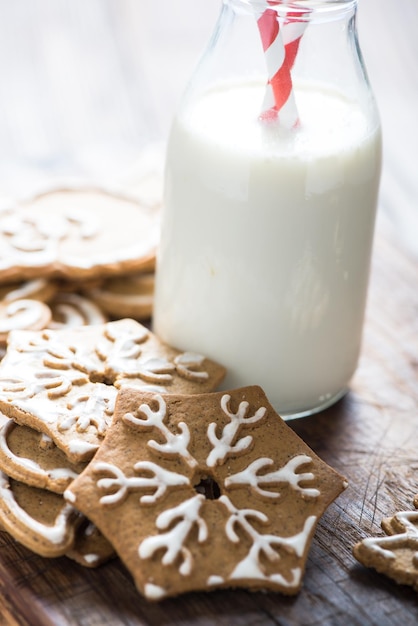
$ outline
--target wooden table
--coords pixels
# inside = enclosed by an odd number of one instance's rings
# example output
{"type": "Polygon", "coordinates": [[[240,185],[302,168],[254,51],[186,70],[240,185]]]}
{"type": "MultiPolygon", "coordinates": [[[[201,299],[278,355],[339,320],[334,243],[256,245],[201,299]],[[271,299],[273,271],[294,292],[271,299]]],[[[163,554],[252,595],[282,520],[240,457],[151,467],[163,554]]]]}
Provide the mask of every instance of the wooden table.
{"type": "MultiPolygon", "coordinates": [[[[310,552],[302,592],[294,598],[238,590],[195,594],[157,604],[145,602],[136,591],[130,577],[118,561],[88,572],[67,559],[46,560],[15,543],[6,533],[0,533],[0,624],[10,626],[162,626],[311,626],[417,625],[418,621],[418,594],[358,564],[352,556],[352,545],[362,537],[380,534],[380,521],[400,510],[412,510],[412,499],[418,492],[418,179],[415,175],[418,139],[414,121],[418,105],[416,61],[418,10],[417,0],[404,0],[395,9],[391,0],[363,0],[359,15],[363,49],[380,106],[385,134],[385,155],[380,208],[361,361],[349,394],[334,407],[316,416],[292,422],[291,427],[328,463],[347,476],[349,487],[326,512],[320,522],[310,552]]],[[[112,171],[132,182],[136,169],[128,166],[151,140],[164,137],[173,108],[206,34],[211,30],[219,3],[196,0],[117,0],[18,0],[0,3],[0,68],[4,69],[0,90],[0,180],[5,191],[69,174],[97,179],[112,171]],[[78,54],[68,52],[76,32],[78,54]],[[169,67],[167,81],[161,79],[163,68],[169,67]],[[108,144],[101,144],[107,127],[108,144]],[[60,64],[52,55],[59,50],[60,64]],[[91,91],[83,92],[92,80],[91,91]]]]}

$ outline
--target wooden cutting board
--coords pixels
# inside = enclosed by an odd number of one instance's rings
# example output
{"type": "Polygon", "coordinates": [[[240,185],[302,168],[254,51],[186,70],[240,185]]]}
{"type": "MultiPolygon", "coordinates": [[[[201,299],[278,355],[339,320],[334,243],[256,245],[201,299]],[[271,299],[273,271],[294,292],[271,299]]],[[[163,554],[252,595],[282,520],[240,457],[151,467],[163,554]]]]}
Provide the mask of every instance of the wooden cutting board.
{"type": "Polygon", "coordinates": [[[292,422],[291,426],[323,459],[347,477],[350,486],[328,510],[319,524],[310,552],[302,590],[296,598],[288,598],[270,593],[248,593],[242,590],[192,594],[157,604],[148,603],[137,593],[129,575],[118,560],[94,570],[86,570],[65,558],[50,560],[38,557],[16,543],[4,532],[0,533],[0,624],[9,626],[76,626],[167,625],[196,626],[345,625],[416,625],[418,621],[418,595],[407,587],[402,587],[357,563],[352,556],[352,545],[363,537],[380,534],[380,520],[400,510],[412,510],[412,498],[418,491],[418,261],[408,258],[380,229],[376,241],[362,356],[350,393],[334,407],[316,416],[292,422]]]}

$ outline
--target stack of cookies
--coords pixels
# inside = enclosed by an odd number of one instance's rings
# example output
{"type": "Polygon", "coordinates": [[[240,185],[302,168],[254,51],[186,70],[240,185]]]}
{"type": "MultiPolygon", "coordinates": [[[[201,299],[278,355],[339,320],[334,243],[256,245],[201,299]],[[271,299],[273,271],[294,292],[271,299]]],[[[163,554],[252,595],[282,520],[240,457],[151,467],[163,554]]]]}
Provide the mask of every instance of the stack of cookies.
{"type": "Polygon", "coordinates": [[[311,540],[322,513],[346,486],[345,480],[316,456],[276,413],[261,388],[253,386],[227,391],[217,391],[225,375],[224,367],[202,355],[178,350],[165,344],[138,320],[150,317],[155,251],[158,241],[158,212],[125,197],[98,190],[53,190],[26,203],[0,209],[0,338],[5,354],[0,364],[0,524],[16,540],[43,557],[67,556],[87,567],[94,567],[116,556],[124,562],[141,594],[152,601],[190,591],[230,587],[263,588],[294,595],[300,589],[311,540]]]}
{"type": "Polygon", "coordinates": [[[60,189],[47,192],[25,201],[3,205],[0,209],[0,356],[4,353],[8,334],[13,329],[38,329],[97,324],[122,317],[129,317],[142,321],[149,319],[152,310],[154,283],[155,253],[159,235],[159,205],[148,205],[135,198],[97,189],[60,189]]]}
{"type": "Polygon", "coordinates": [[[66,554],[89,566],[102,562],[114,551],[83,516],[64,500],[62,494],[68,486],[85,468],[101,444],[113,417],[116,395],[123,386],[166,393],[168,389],[182,393],[204,392],[215,388],[224,376],[224,368],[195,354],[182,353],[163,344],[144,326],[132,319],[122,319],[104,324],[42,331],[16,330],[10,333],[7,352],[0,366],[0,407],[3,424],[0,436],[0,468],[2,472],[0,490],[0,523],[19,541],[40,555],[51,557],[66,554]]]}

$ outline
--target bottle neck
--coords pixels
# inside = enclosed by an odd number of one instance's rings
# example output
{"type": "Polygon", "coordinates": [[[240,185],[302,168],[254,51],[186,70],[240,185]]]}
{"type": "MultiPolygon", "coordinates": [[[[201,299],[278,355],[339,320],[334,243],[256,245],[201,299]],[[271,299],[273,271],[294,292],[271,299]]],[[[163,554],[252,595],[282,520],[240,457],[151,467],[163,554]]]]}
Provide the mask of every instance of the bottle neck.
{"type": "Polygon", "coordinates": [[[184,102],[193,100],[197,95],[221,84],[256,83],[261,85],[260,108],[263,113],[272,109],[281,111],[281,119],[284,119],[282,101],[293,100],[297,103],[298,91],[301,85],[315,85],[319,91],[329,90],[369,111],[371,118],[375,119],[375,104],[368,80],[357,35],[356,22],[357,0],[297,0],[274,3],[263,0],[223,0],[223,7],[212,37],[186,94],[184,102]],[[296,7],[300,9],[301,14],[293,15],[296,7]]]}

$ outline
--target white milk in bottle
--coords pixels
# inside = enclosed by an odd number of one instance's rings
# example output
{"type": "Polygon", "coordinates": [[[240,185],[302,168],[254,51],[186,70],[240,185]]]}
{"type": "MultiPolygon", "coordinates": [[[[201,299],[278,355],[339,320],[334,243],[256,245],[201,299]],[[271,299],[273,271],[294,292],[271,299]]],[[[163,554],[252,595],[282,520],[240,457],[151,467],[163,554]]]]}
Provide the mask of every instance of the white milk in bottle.
{"type": "Polygon", "coordinates": [[[163,340],[183,350],[199,352],[225,365],[228,372],[224,388],[260,384],[275,407],[282,416],[307,414],[329,405],[345,393],[359,359],[379,182],[381,143],[378,117],[333,84],[307,80],[293,81],[300,122],[298,128],[285,128],[280,123],[259,121],[265,79],[255,77],[218,82],[199,92],[177,116],[173,124],[167,154],[165,204],[157,273],[153,329],[163,340]]]}

